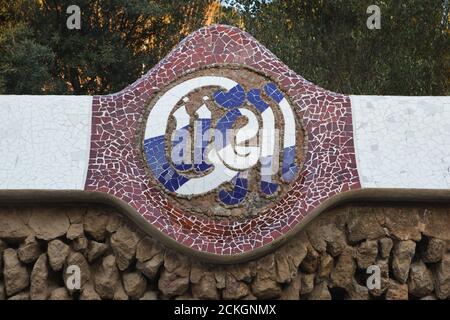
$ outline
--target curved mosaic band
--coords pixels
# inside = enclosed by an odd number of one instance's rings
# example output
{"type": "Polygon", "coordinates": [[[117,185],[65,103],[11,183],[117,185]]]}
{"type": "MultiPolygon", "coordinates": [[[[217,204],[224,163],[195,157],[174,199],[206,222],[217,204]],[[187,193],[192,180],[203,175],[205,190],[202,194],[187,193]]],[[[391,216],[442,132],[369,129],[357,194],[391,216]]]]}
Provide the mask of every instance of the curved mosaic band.
{"type": "MultiPolygon", "coordinates": [[[[199,30],[187,38],[164,59],[143,77],[119,93],[96,97],[64,96],[0,96],[0,190],[80,190],[102,192],[125,202],[143,217],[153,229],[186,248],[214,256],[226,257],[240,255],[270,247],[298,228],[311,212],[332,197],[353,190],[368,188],[433,189],[450,189],[450,97],[405,97],[347,96],[325,90],[298,76],[251,36],[234,27],[213,26],[199,30]],[[288,192],[278,201],[255,217],[242,220],[216,220],[185,213],[170,202],[158,186],[151,183],[142,156],[139,140],[148,104],[170,84],[188,72],[213,66],[232,66],[250,68],[272,79],[274,83],[246,93],[245,97],[261,115],[266,128],[272,127],[270,111],[260,97],[262,90],[278,104],[288,129],[293,118],[292,108],[299,114],[307,139],[303,164],[299,168],[295,163],[295,134],[284,134],[282,177],[287,181],[294,179],[288,192]]],[[[166,107],[177,102],[161,103],[161,109],[154,105],[149,116],[155,127],[146,127],[144,139],[155,141],[143,144],[147,159],[163,153],[165,128],[170,110],[166,107]]],[[[225,165],[209,183],[218,182],[225,169],[231,171],[227,179],[233,180],[235,189],[218,195],[222,201],[239,201],[246,182],[241,170],[238,174],[225,165]]],[[[177,163],[170,176],[180,182],[176,188],[165,180],[158,181],[170,191],[191,192],[194,187],[185,187],[192,179],[185,181],[174,173],[190,168],[188,163],[177,163]]],[[[226,107],[236,104],[225,96],[239,83],[220,79],[204,78],[206,85],[216,81],[224,90],[213,98],[226,107]]],[[[202,132],[212,125],[207,109],[200,109],[197,124],[202,132]]],[[[182,108],[175,114],[177,132],[190,125],[182,108]]],[[[270,174],[262,174],[261,189],[268,194],[275,192],[270,174]]],[[[209,164],[203,160],[194,170],[200,172],[209,170],[209,164]]],[[[154,175],[160,177],[159,167],[150,167],[154,175]]],[[[167,99],[180,100],[182,96],[167,95],[167,99]]],[[[180,140],[176,133],[172,142],[176,145],[180,140]]],[[[236,107],[228,112],[246,112],[236,107]]],[[[268,146],[267,158],[272,155],[268,146]]],[[[206,147],[199,143],[200,151],[206,147]]]]}

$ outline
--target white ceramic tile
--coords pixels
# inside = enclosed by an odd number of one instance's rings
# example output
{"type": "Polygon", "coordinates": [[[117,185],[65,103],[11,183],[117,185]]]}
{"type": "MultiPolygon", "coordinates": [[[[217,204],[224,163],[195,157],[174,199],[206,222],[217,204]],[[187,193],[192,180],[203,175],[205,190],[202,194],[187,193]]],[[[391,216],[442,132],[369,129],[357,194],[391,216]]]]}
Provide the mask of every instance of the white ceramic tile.
{"type": "Polygon", "coordinates": [[[363,188],[410,188],[433,189],[450,189],[450,97],[404,97],[382,96],[351,96],[354,133],[358,170],[363,188]]]}
{"type": "Polygon", "coordinates": [[[203,104],[197,111],[196,109],[196,113],[199,119],[211,119],[211,112],[205,104],[203,104]]]}
{"type": "Polygon", "coordinates": [[[175,117],[176,123],[176,130],[180,130],[183,128],[184,128],[190,124],[190,117],[186,110],[185,106],[182,106],[174,112],[173,115],[175,117]]]}
{"type": "Polygon", "coordinates": [[[235,170],[245,170],[251,168],[256,165],[260,157],[260,147],[253,147],[249,146],[243,147],[234,147],[241,153],[247,152],[247,156],[241,156],[237,154],[231,144],[229,144],[224,148],[218,151],[220,157],[226,165],[235,170]]]}
{"type": "Polygon", "coordinates": [[[276,132],[275,131],[275,121],[274,114],[271,108],[268,108],[261,114],[263,127],[261,130],[261,157],[273,156],[275,151],[276,132]]]}
{"type": "Polygon", "coordinates": [[[247,119],[247,123],[241,128],[239,128],[236,132],[236,145],[238,145],[257,136],[259,131],[259,125],[258,120],[255,114],[251,111],[247,109],[241,108],[237,109],[240,111],[241,115],[245,117],[247,119]]]}
{"type": "Polygon", "coordinates": [[[283,148],[289,148],[287,147],[295,146],[296,142],[296,130],[295,117],[293,111],[286,98],[284,98],[280,101],[279,105],[283,116],[284,124],[284,143],[283,148]]]}
{"type": "Polygon", "coordinates": [[[23,96],[5,95],[0,97],[0,189],[84,189],[90,150],[92,103],[92,97],[84,96],[23,96]]]}

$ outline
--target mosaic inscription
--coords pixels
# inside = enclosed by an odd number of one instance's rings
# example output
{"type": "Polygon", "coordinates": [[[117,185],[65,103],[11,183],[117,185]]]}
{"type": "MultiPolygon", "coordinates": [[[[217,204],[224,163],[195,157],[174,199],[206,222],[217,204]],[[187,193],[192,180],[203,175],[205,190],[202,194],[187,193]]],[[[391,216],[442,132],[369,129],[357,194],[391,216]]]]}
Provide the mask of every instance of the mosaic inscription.
{"type": "Polygon", "coordinates": [[[215,218],[239,218],[257,215],[261,210],[287,191],[291,182],[295,180],[301,167],[304,141],[303,133],[296,114],[287,97],[271,79],[245,68],[232,68],[222,67],[203,70],[186,75],[167,88],[150,103],[143,139],[143,151],[150,178],[173,200],[192,213],[204,215],[215,218]]]}

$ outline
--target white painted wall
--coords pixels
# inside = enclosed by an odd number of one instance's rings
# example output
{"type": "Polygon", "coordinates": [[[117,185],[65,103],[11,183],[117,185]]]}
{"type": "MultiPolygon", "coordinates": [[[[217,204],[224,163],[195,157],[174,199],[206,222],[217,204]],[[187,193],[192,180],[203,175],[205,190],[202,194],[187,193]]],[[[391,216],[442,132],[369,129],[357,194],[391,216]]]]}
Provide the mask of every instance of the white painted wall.
{"type": "Polygon", "coordinates": [[[86,96],[19,96],[9,95],[0,97],[0,189],[84,189],[89,158],[91,130],[92,97],[86,96]]]}
{"type": "Polygon", "coordinates": [[[382,96],[351,96],[355,144],[358,169],[363,188],[410,188],[433,189],[450,189],[450,97],[404,97],[382,96]]]}

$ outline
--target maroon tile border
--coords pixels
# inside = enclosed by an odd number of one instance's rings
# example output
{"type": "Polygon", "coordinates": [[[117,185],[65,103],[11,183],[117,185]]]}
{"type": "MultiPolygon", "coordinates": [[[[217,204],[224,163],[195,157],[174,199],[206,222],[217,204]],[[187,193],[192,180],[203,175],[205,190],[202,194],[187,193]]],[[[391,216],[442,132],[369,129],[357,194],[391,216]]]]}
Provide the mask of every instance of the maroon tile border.
{"type": "Polygon", "coordinates": [[[333,195],[360,188],[360,183],[357,171],[353,136],[350,97],[325,90],[307,81],[293,72],[250,35],[234,27],[217,25],[200,29],[185,39],[174,50],[143,77],[119,93],[94,97],[90,161],[85,189],[89,191],[100,191],[114,196],[130,204],[155,228],[180,243],[195,250],[220,255],[232,255],[246,253],[266,245],[283,236],[299,223],[315,208],[333,195]],[[289,192],[279,202],[256,217],[243,221],[218,221],[185,214],[173,206],[155,186],[151,185],[141,158],[139,137],[146,105],[161,89],[185,73],[208,66],[224,64],[246,66],[261,72],[273,79],[288,94],[293,105],[301,116],[308,143],[302,171],[289,192]]]}

